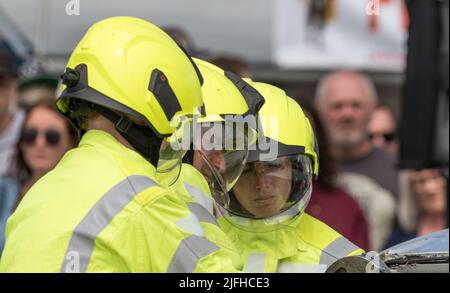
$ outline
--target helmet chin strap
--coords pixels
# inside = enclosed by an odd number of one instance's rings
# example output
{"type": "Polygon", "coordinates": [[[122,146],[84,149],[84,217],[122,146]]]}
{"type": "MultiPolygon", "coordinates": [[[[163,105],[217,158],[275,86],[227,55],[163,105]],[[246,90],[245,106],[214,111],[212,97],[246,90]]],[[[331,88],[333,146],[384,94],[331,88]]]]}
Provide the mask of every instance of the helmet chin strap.
{"type": "Polygon", "coordinates": [[[92,110],[100,114],[109,120],[115,125],[115,129],[134,147],[136,151],[140,154],[154,166],[156,167],[158,164],[160,147],[162,142],[162,138],[159,138],[149,127],[138,125],[129,120],[127,117],[120,115],[113,111],[104,107],[93,105],[92,110]]]}

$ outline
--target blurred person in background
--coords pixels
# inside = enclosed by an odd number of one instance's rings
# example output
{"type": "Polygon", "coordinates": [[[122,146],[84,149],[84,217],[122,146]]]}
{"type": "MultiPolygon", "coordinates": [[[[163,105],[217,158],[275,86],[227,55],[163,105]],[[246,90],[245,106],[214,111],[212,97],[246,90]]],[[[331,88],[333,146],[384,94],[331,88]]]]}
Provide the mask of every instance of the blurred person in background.
{"type": "Polygon", "coordinates": [[[399,143],[397,131],[397,123],[392,109],[387,106],[380,105],[375,108],[372,114],[368,127],[369,138],[370,138],[374,146],[387,151],[397,156],[399,148],[399,143]]]}
{"type": "Polygon", "coordinates": [[[367,127],[374,109],[377,103],[377,93],[375,87],[369,77],[357,72],[349,71],[336,71],[327,75],[320,80],[315,99],[315,104],[330,140],[331,153],[337,162],[337,169],[339,173],[338,183],[344,187],[359,203],[364,212],[366,218],[369,222],[371,250],[380,250],[391,233],[395,210],[395,197],[397,193],[398,177],[396,156],[374,146],[370,141],[367,127]]]}
{"type": "MultiPolygon", "coordinates": [[[[385,105],[378,105],[372,114],[368,127],[369,138],[374,146],[385,150],[398,157],[399,153],[399,146],[400,142],[398,132],[398,127],[393,110],[389,107],[385,105]]],[[[402,204],[402,202],[412,197],[410,185],[409,170],[399,170],[398,193],[398,203],[396,213],[400,213],[400,210],[409,207],[408,205],[402,204]]],[[[394,226],[398,226],[398,216],[393,218],[395,222],[394,226]]]]}
{"type": "Polygon", "coordinates": [[[186,50],[188,54],[192,56],[195,55],[195,47],[194,43],[192,39],[185,30],[179,27],[175,26],[169,26],[161,28],[169,35],[169,36],[186,50]]]}
{"type": "Polygon", "coordinates": [[[242,78],[247,77],[251,77],[251,75],[248,69],[246,62],[242,59],[238,57],[234,56],[227,56],[223,55],[225,56],[217,56],[213,58],[210,59],[209,62],[221,68],[226,71],[229,71],[241,77],[242,78]]]}
{"type": "Polygon", "coordinates": [[[338,172],[337,185],[345,190],[356,200],[363,211],[364,215],[368,222],[370,247],[370,251],[379,251],[383,248],[391,233],[395,221],[396,203],[391,193],[384,189],[375,181],[367,176],[355,173],[345,172],[338,172]]]}
{"type": "MultiPolygon", "coordinates": [[[[426,169],[412,170],[405,169],[399,171],[398,201],[397,212],[393,229],[385,248],[387,248],[416,237],[438,231],[447,227],[446,212],[447,203],[446,190],[446,179],[440,168],[427,168],[426,169]]],[[[393,111],[389,107],[379,105],[374,111],[368,127],[369,135],[374,145],[389,152],[398,156],[399,148],[399,141],[397,133],[397,125],[393,111]]]]}
{"type": "Polygon", "coordinates": [[[446,212],[447,206],[447,181],[439,168],[430,168],[426,169],[417,170],[409,172],[409,182],[411,189],[410,197],[400,198],[399,207],[398,223],[394,228],[386,247],[387,248],[392,246],[419,236],[425,235],[433,232],[448,228],[446,212]]]}
{"type": "Polygon", "coordinates": [[[193,39],[186,30],[180,27],[176,26],[167,26],[162,28],[167,34],[187,52],[190,56],[204,59],[208,58],[209,54],[208,50],[204,50],[197,48],[193,39]]]}
{"type": "Polygon", "coordinates": [[[34,77],[27,78],[21,81],[19,87],[19,92],[18,103],[19,107],[27,108],[29,105],[33,105],[42,102],[51,103],[55,101],[55,92],[57,88],[58,82],[57,78],[49,74],[43,73],[38,74],[33,76],[34,77]]]}
{"type": "Polygon", "coordinates": [[[13,111],[15,99],[18,95],[18,71],[13,62],[12,57],[7,54],[0,51],[0,176],[1,176],[7,173],[14,154],[14,148],[18,139],[20,130],[24,117],[24,113],[20,111],[13,111]]]}
{"type": "Polygon", "coordinates": [[[37,181],[48,172],[53,169],[65,153],[70,149],[76,146],[77,142],[77,134],[68,121],[63,118],[54,108],[53,103],[41,102],[28,108],[17,146],[17,151],[10,174],[0,177],[0,197],[1,201],[0,222],[0,253],[3,248],[4,242],[4,236],[6,221],[23,196],[30,188],[37,181]]]}
{"type": "Polygon", "coordinates": [[[393,196],[397,196],[397,180],[396,157],[383,150],[373,146],[369,138],[367,127],[378,99],[375,87],[369,77],[357,72],[347,71],[338,71],[329,74],[322,78],[318,87],[315,100],[318,111],[329,136],[331,140],[331,150],[338,163],[338,170],[345,172],[350,172],[364,175],[375,180],[379,185],[390,192],[393,196]]]}
{"type": "Polygon", "coordinates": [[[319,149],[319,162],[320,170],[317,181],[313,182],[313,190],[311,199],[306,209],[306,212],[325,223],[354,243],[366,251],[370,249],[369,240],[368,223],[357,201],[355,201],[351,195],[337,185],[336,181],[337,177],[336,164],[334,159],[331,155],[329,147],[329,142],[317,113],[314,108],[308,105],[302,105],[305,115],[309,118],[317,138],[319,149]]]}

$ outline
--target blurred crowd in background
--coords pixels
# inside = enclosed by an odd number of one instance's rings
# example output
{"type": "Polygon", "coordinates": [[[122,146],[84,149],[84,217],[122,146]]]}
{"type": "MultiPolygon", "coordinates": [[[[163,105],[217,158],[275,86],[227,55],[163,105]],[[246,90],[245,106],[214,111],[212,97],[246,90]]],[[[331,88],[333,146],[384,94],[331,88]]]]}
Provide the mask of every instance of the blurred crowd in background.
{"type": "MultiPolygon", "coordinates": [[[[409,239],[448,227],[448,0],[447,5],[447,26],[435,23],[436,19],[424,14],[432,10],[420,6],[419,1],[410,1],[410,29],[408,62],[402,92],[401,111],[396,111],[380,101],[378,90],[370,76],[361,72],[344,68],[331,70],[320,76],[316,83],[313,96],[301,96],[294,93],[289,93],[299,101],[313,125],[318,141],[320,157],[320,171],[307,212],[324,222],[367,251],[379,251],[409,239]],[[437,136],[446,136],[447,142],[441,157],[436,157],[438,145],[445,144],[444,139],[438,141],[437,136]],[[444,117],[444,125],[438,126],[437,117],[444,117]],[[435,66],[429,66],[429,60],[435,60],[435,66]],[[425,48],[417,44],[428,44],[430,48],[425,48]]],[[[59,78],[55,72],[47,72],[45,64],[32,74],[24,74],[23,63],[18,61],[9,47],[1,45],[0,53],[0,253],[3,245],[6,221],[29,188],[56,165],[66,151],[77,146],[79,137],[69,123],[57,113],[53,105],[59,78]]],[[[190,55],[205,59],[242,77],[252,77],[251,66],[241,57],[229,55],[218,55],[196,48],[193,40],[182,27],[166,27],[165,31],[180,44],[185,47],[190,55]]]]}

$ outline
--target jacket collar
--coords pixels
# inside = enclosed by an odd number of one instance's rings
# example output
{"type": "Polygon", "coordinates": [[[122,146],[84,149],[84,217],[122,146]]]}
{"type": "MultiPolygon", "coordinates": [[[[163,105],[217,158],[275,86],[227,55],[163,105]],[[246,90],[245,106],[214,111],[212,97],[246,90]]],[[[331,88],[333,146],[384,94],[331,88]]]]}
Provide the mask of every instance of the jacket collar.
{"type": "Polygon", "coordinates": [[[90,147],[95,147],[101,150],[103,154],[108,154],[112,156],[121,162],[128,161],[127,165],[131,162],[145,169],[147,174],[156,175],[156,168],[148,161],[137,152],[125,146],[115,139],[110,133],[100,130],[95,129],[91,129],[84,134],[79,144],[79,148],[90,147]]]}

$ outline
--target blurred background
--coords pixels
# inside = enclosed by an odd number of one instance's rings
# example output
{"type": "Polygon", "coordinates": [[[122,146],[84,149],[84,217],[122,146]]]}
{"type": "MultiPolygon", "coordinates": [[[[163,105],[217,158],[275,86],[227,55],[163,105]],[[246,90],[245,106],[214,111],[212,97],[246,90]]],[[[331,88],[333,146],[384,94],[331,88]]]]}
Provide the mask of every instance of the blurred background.
{"type": "Polygon", "coordinates": [[[104,18],[117,15],[129,15],[144,18],[162,27],[181,29],[189,39],[189,45],[194,47],[197,55],[210,57],[224,55],[240,58],[248,64],[249,70],[255,79],[279,83],[295,95],[308,99],[313,97],[316,84],[319,78],[325,71],[341,66],[357,68],[366,71],[373,77],[380,92],[380,98],[398,112],[405,57],[407,27],[402,19],[405,8],[399,0],[382,1],[383,14],[370,16],[366,14],[367,1],[349,0],[340,1],[278,0],[185,0],[133,0],[123,1],[115,0],[75,1],[79,6],[79,15],[66,15],[66,8],[70,0],[0,0],[1,31],[18,53],[24,56],[31,53],[51,72],[62,72],[69,55],[88,27],[104,18]]]}

